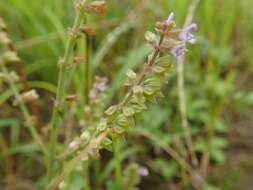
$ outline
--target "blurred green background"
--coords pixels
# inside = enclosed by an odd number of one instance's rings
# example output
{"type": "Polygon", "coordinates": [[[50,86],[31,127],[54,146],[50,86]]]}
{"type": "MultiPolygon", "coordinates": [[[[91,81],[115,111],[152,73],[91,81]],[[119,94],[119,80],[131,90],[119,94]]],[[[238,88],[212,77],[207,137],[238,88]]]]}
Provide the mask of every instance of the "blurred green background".
{"type": "MultiPolygon", "coordinates": [[[[244,190],[251,189],[253,185],[253,141],[253,115],[253,83],[252,79],[253,65],[253,0],[200,0],[195,13],[194,20],[199,26],[196,36],[198,41],[195,45],[191,46],[186,54],[185,69],[185,88],[187,107],[187,115],[195,149],[200,155],[205,151],[207,141],[212,143],[210,174],[208,178],[208,189],[235,190],[240,189],[244,190]]],[[[179,27],[183,25],[191,1],[187,0],[108,0],[108,12],[101,15],[89,15],[88,23],[96,29],[97,35],[91,39],[90,48],[90,60],[93,64],[91,82],[94,75],[106,76],[110,79],[106,104],[109,105],[121,98],[125,90],[121,87],[126,72],[129,68],[138,69],[142,65],[151,49],[145,42],[144,37],[146,30],[153,30],[156,21],[165,19],[171,11],[175,12],[175,19],[179,27]]],[[[24,64],[24,71],[30,82],[31,87],[38,89],[41,96],[38,104],[44,123],[49,122],[58,73],[57,62],[63,53],[66,40],[66,31],[72,24],[75,15],[73,5],[74,1],[68,0],[0,0],[0,15],[8,25],[10,35],[24,64]]],[[[180,168],[172,158],[162,151],[165,145],[173,145],[175,138],[184,143],[178,101],[176,62],[168,83],[163,91],[166,98],[159,100],[159,105],[151,105],[142,118],[139,119],[137,128],[127,137],[127,141],[122,148],[123,167],[131,162],[135,162],[149,169],[149,176],[142,178],[139,188],[149,190],[175,189],[180,175],[180,168]]],[[[0,166],[1,183],[9,185],[13,179],[18,182],[32,184],[30,188],[43,183],[43,168],[34,168],[40,161],[32,142],[23,137],[21,131],[22,119],[17,112],[13,111],[8,100],[11,95],[8,90],[1,91],[0,98],[0,125],[1,139],[0,166]],[[8,158],[16,156],[15,174],[11,175],[8,170],[8,158]]],[[[100,184],[106,184],[107,189],[113,190],[111,174],[113,167],[109,160],[107,166],[99,166],[98,173],[92,174],[100,184]]],[[[80,175],[73,173],[68,180],[71,185],[71,189],[82,189],[83,181],[80,175]]],[[[79,91],[83,91],[84,78],[75,77],[84,74],[78,68],[74,75],[73,86],[79,91]]],[[[82,39],[80,45],[82,51],[82,39]]]]}

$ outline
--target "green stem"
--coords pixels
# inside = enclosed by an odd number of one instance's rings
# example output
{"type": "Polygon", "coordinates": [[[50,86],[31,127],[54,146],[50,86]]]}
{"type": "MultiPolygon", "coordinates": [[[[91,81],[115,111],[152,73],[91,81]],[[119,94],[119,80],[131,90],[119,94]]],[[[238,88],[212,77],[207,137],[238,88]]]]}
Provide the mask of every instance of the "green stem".
{"type": "Polygon", "coordinates": [[[91,190],[90,185],[90,181],[89,166],[89,161],[87,161],[83,163],[83,167],[84,177],[86,179],[84,179],[86,183],[85,184],[84,190],[91,190]]]}
{"type": "Polygon", "coordinates": [[[121,189],[123,187],[122,180],[122,175],[121,158],[121,154],[120,149],[121,151],[120,141],[119,139],[115,139],[115,141],[113,141],[114,151],[114,156],[115,172],[115,179],[117,187],[117,188],[121,189]]]}
{"type": "MultiPolygon", "coordinates": [[[[35,141],[40,147],[45,156],[46,155],[48,154],[47,150],[37,131],[34,125],[31,120],[31,117],[27,108],[23,101],[19,101],[19,104],[18,104],[25,119],[27,124],[27,126],[31,134],[35,141]]],[[[8,83],[10,87],[13,92],[16,99],[19,100],[21,99],[18,89],[16,87],[15,83],[11,80],[8,79],[7,82],[8,83]]],[[[8,70],[5,66],[4,63],[0,63],[2,71],[4,74],[4,75],[8,76],[9,74],[8,70]]]]}
{"type": "Polygon", "coordinates": [[[79,10],[75,19],[74,24],[70,32],[69,38],[68,38],[63,58],[61,59],[59,63],[60,69],[59,73],[57,90],[56,99],[53,111],[53,115],[51,120],[50,131],[51,129],[50,141],[49,150],[50,148],[50,153],[48,159],[48,177],[51,178],[53,174],[52,168],[55,154],[55,146],[57,141],[58,133],[58,126],[60,122],[64,106],[65,101],[66,89],[68,88],[70,79],[72,77],[68,74],[72,72],[73,65],[71,61],[72,59],[72,55],[75,44],[77,39],[77,35],[79,31],[79,29],[85,16],[85,7],[86,1],[84,0],[80,5],[79,10]]]}

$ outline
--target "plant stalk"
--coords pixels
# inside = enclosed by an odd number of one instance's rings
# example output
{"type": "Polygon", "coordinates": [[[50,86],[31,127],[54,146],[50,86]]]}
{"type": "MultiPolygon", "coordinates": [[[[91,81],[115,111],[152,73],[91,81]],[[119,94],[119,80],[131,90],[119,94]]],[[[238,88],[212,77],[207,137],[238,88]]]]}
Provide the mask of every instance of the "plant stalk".
{"type": "MultiPolygon", "coordinates": [[[[23,101],[22,100],[18,102],[20,103],[18,104],[24,117],[28,128],[31,134],[35,141],[40,147],[45,156],[46,154],[47,156],[48,152],[34,125],[32,121],[31,122],[31,117],[27,108],[23,101]]],[[[14,83],[12,80],[7,80],[7,82],[14,93],[15,98],[18,100],[22,99],[21,98],[19,92],[14,83]]],[[[3,73],[7,76],[9,75],[8,70],[4,64],[5,63],[0,63],[1,68],[3,73]]]]}
{"type": "Polygon", "coordinates": [[[53,174],[52,170],[53,166],[53,162],[55,154],[55,146],[57,141],[58,133],[58,126],[62,117],[64,106],[65,100],[66,90],[68,87],[70,79],[71,78],[69,74],[71,73],[73,65],[71,61],[72,59],[72,55],[74,47],[75,46],[79,29],[84,19],[85,15],[85,8],[86,2],[87,1],[83,0],[78,8],[79,9],[72,28],[70,31],[66,46],[65,51],[63,58],[59,61],[59,66],[60,68],[58,80],[57,91],[55,103],[53,110],[53,115],[51,120],[50,131],[51,129],[50,141],[49,150],[50,148],[50,153],[48,159],[48,177],[51,178],[53,174]]]}

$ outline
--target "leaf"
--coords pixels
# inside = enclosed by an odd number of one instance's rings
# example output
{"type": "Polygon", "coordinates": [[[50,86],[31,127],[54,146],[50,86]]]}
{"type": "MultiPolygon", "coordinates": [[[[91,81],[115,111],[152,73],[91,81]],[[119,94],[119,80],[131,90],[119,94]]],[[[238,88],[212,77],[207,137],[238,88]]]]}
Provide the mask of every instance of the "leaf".
{"type": "Polygon", "coordinates": [[[101,144],[105,146],[111,145],[112,144],[112,140],[108,138],[104,138],[101,144]]]}
{"type": "Polygon", "coordinates": [[[97,129],[100,131],[104,131],[107,127],[107,123],[106,119],[102,118],[99,124],[98,125],[97,129]]]}
{"type": "Polygon", "coordinates": [[[167,70],[163,67],[159,66],[155,66],[152,68],[155,73],[160,74],[165,72],[167,70]]]}
{"type": "Polygon", "coordinates": [[[161,57],[156,61],[156,65],[160,66],[166,69],[166,71],[168,71],[172,68],[172,64],[170,62],[170,56],[168,55],[161,57]]]}
{"type": "Polygon", "coordinates": [[[131,116],[135,114],[133,113],[135,113],[133,108],[129,107],[124,107],[123,109],[123,113],[126,117],[130,117],[131,116]]]}
{"type": "Polygon", "coordinates": [[[114,106],[109,107],[105,112],[106,115],[110,116],[114,114],[117,110],[118,106],[114,105],[114,106]]]}
{"type": "Polygon", "coordinates": [[[120,135],[124,133],[125,131],[125,129],[116,125],[114,126],[113,127],[114,131],[118,134],[120,135]]]}
{"type": "Polygon", "coordinates": [[[129,126],[129,122],[127,118],[124,114],[119,114],[115,121],[116,124],[122,127],[128,127],[129,126]]]}

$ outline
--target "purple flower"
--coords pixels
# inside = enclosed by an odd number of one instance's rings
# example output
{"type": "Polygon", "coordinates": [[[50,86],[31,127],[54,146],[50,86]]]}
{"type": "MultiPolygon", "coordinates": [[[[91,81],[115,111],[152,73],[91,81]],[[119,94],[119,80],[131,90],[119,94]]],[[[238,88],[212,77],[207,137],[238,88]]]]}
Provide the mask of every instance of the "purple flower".
{"type": "Polygon", "coordinates": [[[175,13],[174,15],[174,12],[171,12],[169,16],[168,17],[168,18],[165,22],[166,25],[170,25],[168,24],[173,21],[175,13]]]}
{"type": "Polygon", "coordinates": [[[171,49],[170,53],[177,58],[181,58],[184,54],[185,49],[185,45],[184,44],[180,44],[175,46],[171,49]]]}
{"type": "Polygon", "coordinates": [[[192,33],[196,30],[197,30],[197,24],[194,23],[190,25],[182,30],[182,32],[180,32],[179,37],[180,40],[190,42],[188,43],[194,44],[196,42],[196,38],[195,37],[192,33]]]}

